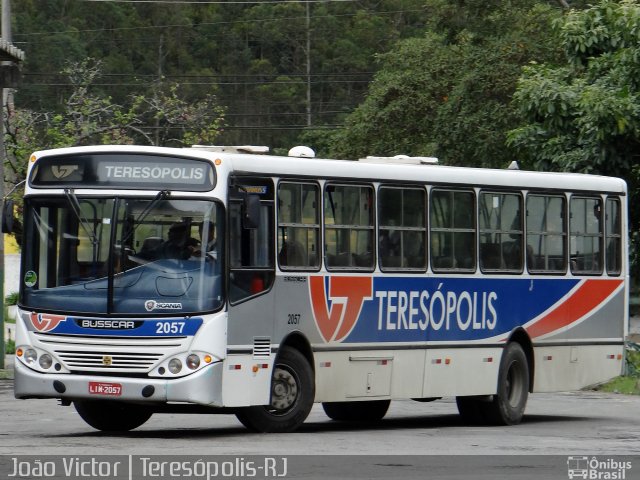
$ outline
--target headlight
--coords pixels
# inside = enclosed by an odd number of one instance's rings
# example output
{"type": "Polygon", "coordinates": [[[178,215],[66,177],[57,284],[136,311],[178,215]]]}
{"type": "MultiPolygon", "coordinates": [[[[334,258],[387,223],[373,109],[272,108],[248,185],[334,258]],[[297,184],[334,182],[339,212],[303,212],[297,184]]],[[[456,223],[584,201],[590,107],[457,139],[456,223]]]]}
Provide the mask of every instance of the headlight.
{"type": "Polygon", "coordinates": [[[189,369],[194,370],[198,368],[200,364],[200,359],[198,355],[194,354],[190,354],[187,358],[186,360],[186,364],[189,369]]]}
{"type": "Polygon", "coordinates": [[[169,370],[172,374],[177,374],[181,371],[182,367],[182,363],[179,359],[175,358],[170,361],[168,366],[169,370]]]}
{"type": "Polygon", "coordinates": [[[46,370],[50,368],[52,365],[52,357],[48,354],[43,354],[39,359],[39,363],[40,367],[46,370]]]}
{"type": "Polygon", "coordinates": [[[37,352],[33,349],[28,348],[25,352],[24,355],[24,359],[27,364],[32,364],[36,362],[37,358],[37,352]]]}

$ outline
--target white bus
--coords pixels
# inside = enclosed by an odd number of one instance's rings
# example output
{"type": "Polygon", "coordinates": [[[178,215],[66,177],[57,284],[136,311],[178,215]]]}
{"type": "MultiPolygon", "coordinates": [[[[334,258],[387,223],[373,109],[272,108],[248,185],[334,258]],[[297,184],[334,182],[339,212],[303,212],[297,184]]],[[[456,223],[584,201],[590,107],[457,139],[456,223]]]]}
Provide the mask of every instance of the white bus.
{"type": "Polygon", "coordinates": [[[100,431],[129,430],[142,425],[154,412],[234,413],[248,429],[267,432],[288,432],[301,425],[316,401],[333,420],[375,421],[384,416],[392,399],[430,400],[453,395],[466,422],[514,425],[522,419],[529,393],[579,389],[621,374],[628,313],[627,189],[623,180],[598,176],[447,167],[418,158],[347,161],[262,155],[229,148],[204,147],[181,149],[121,146],[98,146],[39,151],[31,156],[25,189],[22,264],[14,390],[17,398],[57,398],[74,407],[87,423],[100,431]]]}

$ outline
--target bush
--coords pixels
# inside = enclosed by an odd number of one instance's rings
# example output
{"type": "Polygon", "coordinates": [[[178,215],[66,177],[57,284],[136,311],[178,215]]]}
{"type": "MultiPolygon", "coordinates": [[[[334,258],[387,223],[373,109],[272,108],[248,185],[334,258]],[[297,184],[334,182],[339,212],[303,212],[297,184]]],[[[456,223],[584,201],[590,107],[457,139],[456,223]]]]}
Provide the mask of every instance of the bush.
{"type": "Polygon", "coordinates": [[[17,292],[12,292],[5,296],[5,305],[17,305],[18,303],[19,293],[17,292]]]}
{"type": "Polygon", "coordinates": [[[5,344],[5,354],[15,354],[16,347],[15,345],[15,341],[11,339],[8,339],[5,344]]]}
{"type": "Polygon", "coordinates": [[[636,377],[640,377],[640,345],[631,343],[627,345],[626,360],[626,375],[636,377]]]}

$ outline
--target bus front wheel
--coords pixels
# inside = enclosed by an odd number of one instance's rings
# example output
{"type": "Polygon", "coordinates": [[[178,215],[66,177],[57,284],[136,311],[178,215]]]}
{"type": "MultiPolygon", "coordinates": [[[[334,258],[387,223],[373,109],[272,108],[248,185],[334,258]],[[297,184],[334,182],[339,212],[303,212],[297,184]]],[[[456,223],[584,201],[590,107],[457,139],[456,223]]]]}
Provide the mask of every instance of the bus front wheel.
{"type": "Polygon", "coordinates": [[[84,421],[95,429],[107,432],[119,432],[132,430],[144,424],[152,415],[152,411],[142,406],[120,402],[95,400],[75,400],[74,406],[79,415],[84,421]]]}
{"type": "Polygon", "coordinates": [[[313,371],[308,361],[298,350],[288,347],[283,347],[277,356],[273,371],[271,383],[271,400],[269,405],[246,407],[240,409],[236,412],[236,416],[243,425],[251,430],[258,432],[284,433],[294,431],[305,421],[313,405],[315,394],[315,387],[313,371]]]}
{"type": "Polygon", "coordinates": [[[333,420],[340,421],[363,422],[373,422],[381,420],[386,414],[390,404],[390,400],[373,400],[375,401],[326,402],[322,403],[323,408],[327,416],[333,420]]]}

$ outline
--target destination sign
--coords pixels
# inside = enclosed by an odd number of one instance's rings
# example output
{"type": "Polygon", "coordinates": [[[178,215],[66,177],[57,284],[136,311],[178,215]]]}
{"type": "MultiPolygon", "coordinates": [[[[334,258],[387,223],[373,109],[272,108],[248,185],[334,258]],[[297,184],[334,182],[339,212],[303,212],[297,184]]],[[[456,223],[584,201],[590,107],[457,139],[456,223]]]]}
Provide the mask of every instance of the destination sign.
{"type": "Polygon", "coordinates": [[[45,157],[38,160],[31,173],[30,182],[33,187],[121,188],[162,190],[167,189],[199,191],[210,191],[215,185],[215,174],[213,166],[205,161],[187,158],[143,154],[121,153],[90,153],[84,154],[64,155],[45,157]]]}

